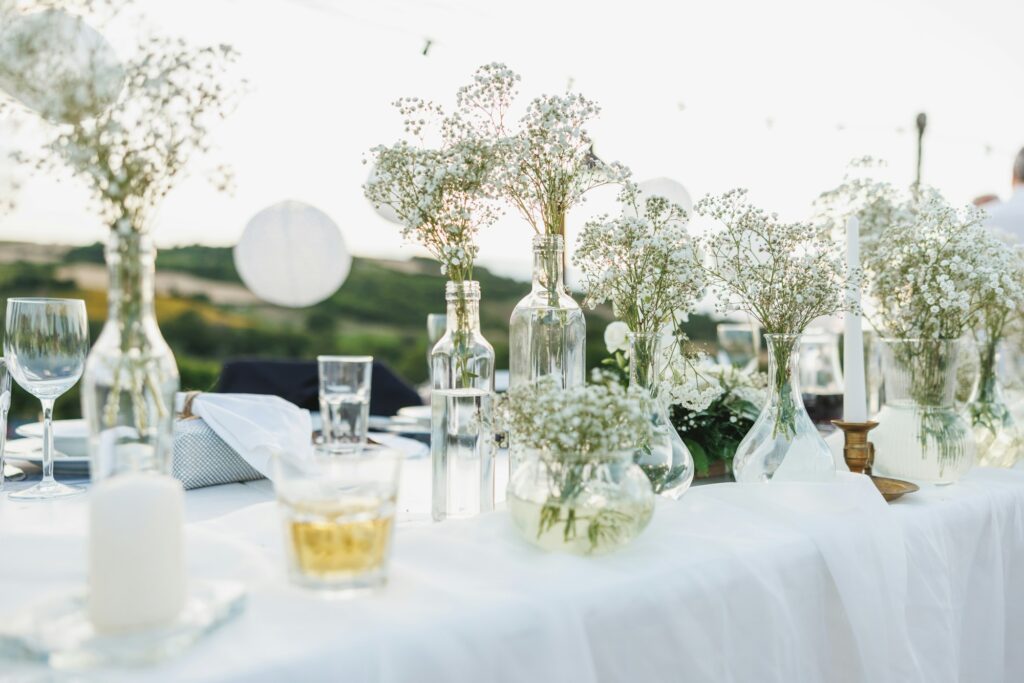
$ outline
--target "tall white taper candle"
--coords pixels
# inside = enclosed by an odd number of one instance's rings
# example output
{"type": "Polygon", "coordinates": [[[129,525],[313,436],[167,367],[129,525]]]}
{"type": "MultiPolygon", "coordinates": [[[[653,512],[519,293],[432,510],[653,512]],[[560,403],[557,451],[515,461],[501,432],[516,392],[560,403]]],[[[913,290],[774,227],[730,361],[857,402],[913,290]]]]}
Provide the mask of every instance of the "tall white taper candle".
{"type": "MultiPolygon", "coordinates": [[[[862,321],[859,313],[846,312],[844,323],[844,379],[845,383],[843,413],[844,420],[848,422],[863,422],[867,420],[862,321]]],[[[847,268],[850,275],[858,272],[860,268],[859,249],[859,220],[853,216],[848,219],[846,227],[847,237],[847,268]]],[[[848,288],[847,299],[859,309],[860,301],[860,290],[858,286],[848,288]]]]}

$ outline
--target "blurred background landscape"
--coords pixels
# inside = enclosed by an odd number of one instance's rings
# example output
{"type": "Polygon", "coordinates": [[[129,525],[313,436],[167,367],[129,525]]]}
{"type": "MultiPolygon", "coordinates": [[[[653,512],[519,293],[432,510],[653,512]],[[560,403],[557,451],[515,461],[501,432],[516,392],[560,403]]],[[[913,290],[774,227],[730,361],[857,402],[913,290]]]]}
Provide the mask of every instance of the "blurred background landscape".
{"type": "MultiPolygon", "coordinates": [[[[232,358],[252,357],[313,359],[317,354],[342,353],[373,354],[414,385],[427,380],[427,314],[443,312],[444,277],[439,274],[435,262],[426,259],[390,260],[355,257],[346,283],[332,296],[318,305],[300,309],[283,308],[260,301],[243,285],[235,269],[230,247],[188,246],[159,250],[157,261],[156,310],[161,331],[176,355],[183,391],[214,389],[223,361],[232,358]]],[[[4,298],[20,296],[55,296],[85,299],[94,341],[106,317],[106,274],[101,243],[78,247],[0,241],[0,292],[4,298]]],[[[485,337],[495,346],[498,368],[508,368],[508,320],[514,305],[527,293],[530,283],[491,274],[485,267],[474,271],[482,287],[481,324],[485,337]]],[[[588,367],[595,367],[606,355],[602,331],[612,318],[610,308],[586,310],[588,329],[588,367]]],[[[16,386],[11,415],[20,419],[33,419],[39,404],[16,386]]],[[[710,341],[714,336],[714,322],[705,315],[691,316],[686,328],[695,340],[710,341]]],[[[79,417],[80,411],[76,388],[56,403],[57,417],[79,417]]]]}

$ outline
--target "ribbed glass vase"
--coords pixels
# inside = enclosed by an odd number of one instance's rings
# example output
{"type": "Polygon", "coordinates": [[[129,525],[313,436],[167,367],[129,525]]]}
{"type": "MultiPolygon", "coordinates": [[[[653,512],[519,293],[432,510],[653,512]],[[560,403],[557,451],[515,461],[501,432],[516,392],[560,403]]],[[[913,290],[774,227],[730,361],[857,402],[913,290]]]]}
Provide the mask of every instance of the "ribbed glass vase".
{"type": "Polygon", "coordinates": [[[940,484],[951,483],[960,479],[974,463],[975,443],[970,425],[957,409],[954,398],[957,384],[957,369],[960,341],[937,339],[882,339],[881,348],[885,403],[875,419],[880,425],[870,433],[875,449],[873,473],[877,475],[940,484]]]}

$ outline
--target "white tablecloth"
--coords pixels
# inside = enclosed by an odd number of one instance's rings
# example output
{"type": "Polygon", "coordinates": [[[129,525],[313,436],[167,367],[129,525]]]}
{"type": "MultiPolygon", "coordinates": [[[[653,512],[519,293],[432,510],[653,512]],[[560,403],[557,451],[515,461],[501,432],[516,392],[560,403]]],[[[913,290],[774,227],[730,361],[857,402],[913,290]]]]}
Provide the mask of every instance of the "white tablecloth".
{"type": "MultiPolygon", "coordinates": [[[[190,574],[196,577],[237,578],[249,584],[249,603],[243,615],[175,661],[141,672],[97,672],[80,681],[505,681],[912,682],[1015,683],[1024,680],[1024,471],[975,469],[958,485],[928,488],[887,507],[853,474],[836,485],[695,486],[679,503],[660,502],[650,528],[630,546],[610,556],[586,558],[541,553],[516,537],[506,513],[435,525],[427,522],[428,462],[408,462],[389,586],[381,594],[344,601],[321,599],[289,586],[283,578],[278,519],[266,481],[188,492],[190,574]]],[[[84,580],[84,498],[39,504],[0,501],[0,618],[46,593],[84,580]]]]}

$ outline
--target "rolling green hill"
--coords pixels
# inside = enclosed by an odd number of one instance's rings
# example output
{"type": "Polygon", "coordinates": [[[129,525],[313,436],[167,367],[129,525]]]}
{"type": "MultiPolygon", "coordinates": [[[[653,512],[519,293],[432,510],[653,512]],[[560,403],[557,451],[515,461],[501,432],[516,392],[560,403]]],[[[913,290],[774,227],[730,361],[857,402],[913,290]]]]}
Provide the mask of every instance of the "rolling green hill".
{"type": "MultiPolygon", "coordinates": [[[[173,290],[158,292],[157,313],[161,330],[177,356],[184,389],[209,390],[215,383],[223,360],[245,356],[312,358],[321,353],[369,353],[383,360],[414,384],[427,379],[426,315],[444,310],[444,280],[433,261],[422,259],[402,262],[355,258],[348,278],[340,290],[324,302],[305,309],[285,309],[249,299],[249,303],[223,304],[201,291],[186,295],[173,290]]],[[[86,299],[94,338],[105,319],[105,293],[95,286],[83,287],[74,276],[74,266],[83,264],[95,271],[103,261],[101,244],[53,250],[59,259],[51,263],[0,262],[0,296],[72,296],[86,299]]],[[[527,293],[528,283],[497,276],[480,267],[475,272],[482,289],[481,324],[483,333],[496,349],[498,367],[507,367],[509,316],[516,302],[527,293]]],[[[217,283],[241,291],[241,283],[233,264],[230,247],[187,246],[158,251],[157,266],[159,273],[185,273],[209,282],[211,291],[217,283]]],[[[607,308],[586,311],[588,326],[588,365],[593,366],[604,357],[603,329],[612,316],[607,308]]],[[[688,328],[694,339],[711,339],[715,325],[705,316],[692,316],[688,328]]],[[[77,400],[69,396],[57,402],[60,414],[77,414],[77,400]]],[[[25,409],[36,410],[31,402],[15,401],[25,409]]]]}

